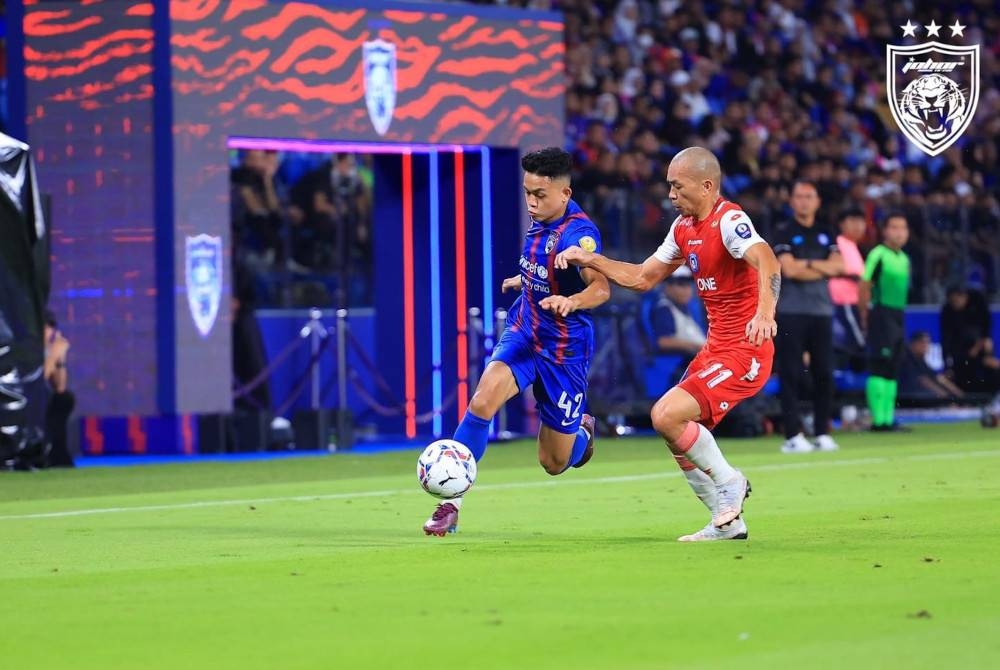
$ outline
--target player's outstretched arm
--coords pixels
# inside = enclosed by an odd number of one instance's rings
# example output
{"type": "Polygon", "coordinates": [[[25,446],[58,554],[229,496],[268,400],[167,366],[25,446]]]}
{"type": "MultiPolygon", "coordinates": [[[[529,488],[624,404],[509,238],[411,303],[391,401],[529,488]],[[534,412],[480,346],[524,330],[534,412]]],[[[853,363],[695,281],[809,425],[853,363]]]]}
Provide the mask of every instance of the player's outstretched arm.
{"type": "Polygon", "coordinates": [[[577,246],[571,246],[558,254],[555,260],[555,268],[564,269],[571,265],[595,270],[612,282],[624,288],[641,292],[648,291],[672,273],[683,263],[680,259],[675,263],[663,263],[654,256],[650,256],[641,265],[614,260],[601,254],[586,251],[577,246]]]}
{"type": "Polygon", "coordinates": [[[758,242],[747,249],[742,257],[758,271],[758,303],[755,315],[746,326],[746,334],[749,341],[758,346],[777,334],[775,312],[781,288],[781,266],[769,245],[764,242],[758,242]]]}

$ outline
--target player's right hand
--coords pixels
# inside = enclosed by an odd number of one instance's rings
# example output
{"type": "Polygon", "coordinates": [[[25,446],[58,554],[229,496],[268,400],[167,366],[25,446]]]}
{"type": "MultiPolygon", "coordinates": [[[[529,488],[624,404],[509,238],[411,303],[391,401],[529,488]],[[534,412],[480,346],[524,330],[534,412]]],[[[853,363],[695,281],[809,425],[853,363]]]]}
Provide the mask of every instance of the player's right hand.
{"type": "Polygon", "coordinates": [[[520,291],[522,286],[521,275],[517,275],[505,279],[502,284],[502,294],[509,290],[520,291]]]}
{"type": "Polygon", "coordinates": [[[594,257],[594,253],[586,251],[578,246],[574,245],[569,247],[557,255],[554,262],[555,269],[566,269],[571,265],[583,267],[587,267],[594,257]]]}

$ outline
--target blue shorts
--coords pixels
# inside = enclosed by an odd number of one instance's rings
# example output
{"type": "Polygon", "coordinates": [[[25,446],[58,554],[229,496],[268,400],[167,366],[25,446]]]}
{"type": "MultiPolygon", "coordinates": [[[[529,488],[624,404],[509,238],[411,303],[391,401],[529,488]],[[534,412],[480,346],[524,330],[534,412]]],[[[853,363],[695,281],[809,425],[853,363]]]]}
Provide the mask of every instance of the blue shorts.
{"type": "Polygon", "coordinates": [[[558,364],[534,351],[530,340],[522,333],[507,329],[502,334],[494,350],[491,361],[500,361],[508,365],[514,374],[519,391],[523,392],[528,386],[532,385],[541,422],[555,431],[566,434],[573,434],[578,431],[587,400],[587,379],[589,362],[558,364]]]}

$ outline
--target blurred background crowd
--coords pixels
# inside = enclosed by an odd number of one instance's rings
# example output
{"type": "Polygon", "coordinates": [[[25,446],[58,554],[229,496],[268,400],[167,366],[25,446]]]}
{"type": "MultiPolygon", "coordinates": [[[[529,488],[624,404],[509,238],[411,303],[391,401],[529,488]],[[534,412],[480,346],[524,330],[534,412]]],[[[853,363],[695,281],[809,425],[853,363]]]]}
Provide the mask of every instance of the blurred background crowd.
{"type": "MultiPolygon", "coordinates": [[[[913,1],[833,0],[471,0],[476,3],[561,12],[565,19],[565,133],[550,139],[572,153],[574,197],[600,227],[608,255],[641,262],[660,244],[674,215],[664,174],[671,157],[686,146],[701,145],[716,153],[723,167],[722,195],[742,205],[766,240],[774,243],[782,226],[792,221],[792,189],[797,182],[807,181],[821,198],[815,225],[835,235],[838,229],[865,257],[879,241],[879,226],[891,212],[902,213],[910,229],[905,251],[912,264],[908,303],[933,316],[935,332],[909,332],[899,398],[941,404],[1000,399],[1000,362],[993,348],[990,303],[1000,302],[1000,19],[995,0],[962,0],[934,7],[913,1]],[[928,156],[899,131],[890,109],[885,45],[926,41],[926,24],[946,26],[942,41],[980,47],[977,112],[957,142],[935,157],[928,156]],[[905,40],[901,26],[916,21],[918,36],[905,40]],[[946,37],[952,24],[962,27],[962,35],[946,37]]],[[[229,161],[234,302],[233,343],[236,384],[266,377],[267,360],[255,320],[258,309],[370,307],[374,301],[373,203],[375,178],[370,154],[232,150],[229,161]]],[[[634,411],[664,391],[703,343],[707,324],[688,277],[678,276],[639,299],[621,290],[596,315],[599,349],[593,363],[591,385],[605,416],[634,411]]],[[[837,339],[837,394],[858,393],[865,352],[841,347],[837,339]]],[[[67,340],[54,327],[48,342],[52,371],[61,360],[64,377],[67,340]]],[[[6,109],[6,64],[0,59],[0,109],[6,109]]],[[[253,404],[255,411],[275,404],[266,393],[253,404]]],[[[496,226],[526,226],[526,221],[496,222],[496,226]]]]}
{"type": "MultiPolygon", "coordinates": [[[[684,147],[701,144],[718,154],[724,171],[723,194],[747,210],[765,239],[773,239],[779,226],[791,220],[790,195],[797,179],[814,183],[821,199],[816,225],[835,232],[847,213],[863,220],[863,230],[851,236],[864,256],[879,242],[878,225],[891,211],[904,213],[911,233],[905,251],[913,263],[909,303],[939,305],[968,314],[942,330],[949,352],[934,344],[929,353],[935,371],[951,368],[968,338],[977,341],[990,333],[988,303],[1000,300],[1000,67],[1000,18],[990,0],[972,0],[947,8],[855,0],[727,0],[696,3],[677,0],[495,0],[479,2],[562,12],[565,16],[566,116],[564,146],[575,158],[574,196],[600,227],[609,254],[639,262],[660,244],[673,215],[663,175],[671,157],[684,147]],[[951,25],[957,16],[964,30],[957,43],[981,45],[980,95],[975,119],[956,144],[937,156],[929,157],[899,132],[890,110],[885,78],[885,43],[904,44],[901,26],[910,21],[951,25]]],[[[373,181],[370,156],[251,151],[232,152],[232,218],[238,299],[256,307],[362,306],[370,304],[373,260],[369,231],[373,181]]],[[[595,387],[606,377],[608,395],[655,397],[695,342],[659,346],[679,330],[677,308],[690,304],[694,322],[706,327],[696,300],[676,300],[681,281],[636,301],[624,292],[615,292],[610,318],[598,319],[609,343],[628,335],[630,326],[647,344],[644,360],[631,365],[624,346],[609,345],[614,354],[595,366],[595,387]]],[[[912,397],[929,393],[939,401],[957,400],[956,394],[914,380],[928,370],[908,371],[912,397]]],[[[913,340],[917,350],[927,338],[921,334],[913,340]]],[[[852,367],[841,357],[839,371],[852,367]]]]}
{"type": "MultiPolygon", "coordinates": [[[[816,182],[822,199],[819,221],[833,227],[838,213],[848,207],[861,207],[869,224],[861,249],[877,244],[876,223],[890,209],[906,212],[912,235],[906,250],[915,266],[910,302],[941,304],[950,285],[967,284],[994,300],[1000,298],[1000,185],[997,174],[1000,137],[1000,17],[989,0],[972,0],[948,11],[902,2],[835,0],[765,0],[692,3],[675,0],[514,0],[497,3],[565,13],[567,97],[565,146],[576,159],[575,196],[601,226],[607,248],[632,259],[644,258],[660,241],[672,216],[663,175],[668,160],[684,146],[703,145],[719,154],[725,174],[724,193],[747,209],[765,238],[788,213],[789,189],[796,178],[816,182]],[[900,26],[909,20],[951,22],[957,14],[964,26],[964,44],[981,44],[981,91],[975,120],[958,143],[936,157],[927,156],[899,133],[890,113],[884,77],[885,43],[902,43],[900,26]]],[[[361,276],[345,287],[327,275],[350,265],[358,276],[372,253],[364,218],[371,198],[371,176],[363,157],[249,153],[234,157],[234,236],[253,271],[266,271],[259,284],[265,305],[364,304],[370,278],[361,276]]]]}
{"type": "Polygon", "coordinates": [[[675,0],[562,0],[527,4],[561,9],[566,14],[567,70],[571,85],[567,98],[567,140],[580,168],[576,186],[589,210],[599,217],[609,242],[642,258],[664,234],[664,211],[670,211],[663,171],[671,156],[686,145],[704,145],[719,154],[725,175],[723,192],[748,210],[766,239],[776,222],[787,218],[790,186],[797,178],[816,182],[822,199],[819,220],[832,226],[839,210],[861,206],[869,223],[863,247],[876,243],[875,223],[889,210],[905,211],[913,234],[906,249],[914,264],[911,302],[941,303],[950,284],[970,282],[996,299],[1000,266],[1000,183],[996,174],[1000,129],[1000,70],[995,65],[1000,48],[1000,20],[991,1],[961,3],[966,44],[982,44],[981,94],[976,119],[959,142],[935,158],[928,157],[898,133],[888,105],[884,76],[885,44],[901,42],[900,26],[912,18],[924,22],[954,20],[924,6],[917,15],[914,3],[787,0],[780,1],[683,3],[675,0]]]}

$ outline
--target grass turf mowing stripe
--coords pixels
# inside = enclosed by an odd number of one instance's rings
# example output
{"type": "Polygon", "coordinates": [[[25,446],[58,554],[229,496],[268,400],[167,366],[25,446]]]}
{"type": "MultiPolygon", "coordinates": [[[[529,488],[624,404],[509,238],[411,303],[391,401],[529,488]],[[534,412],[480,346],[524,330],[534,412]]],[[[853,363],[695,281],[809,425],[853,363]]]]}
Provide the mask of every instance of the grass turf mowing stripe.
{"type": "MultiPolygon", "coordinates": [[[[40,513],[31,513],[0,516],[0,521],[71,517],[128,512],[163,511],[223,506],[289,502],[302,502],[392,496],[416,493],[419,489],[414,488],[326,494],[222,500],[140,506],[99,508],[40,513]]],[[[549,480],[481,485],[476,490],[495,490],[536,488],[558,486],[619,483],[679,477],[682,473],[675,471],[645,474],[565,480],[549,480]]],[[[744,467],[747,473],[828,467],[843,467],[881,464],[895,459],[887,457],[869,457],[855,459],[797,462],[744,467]]],[[[1000,451],[986,451],[938,453],[901,456],[898,460],[922,461],[948,459],[958,459],[1000,456],[1000,451]]]]}

